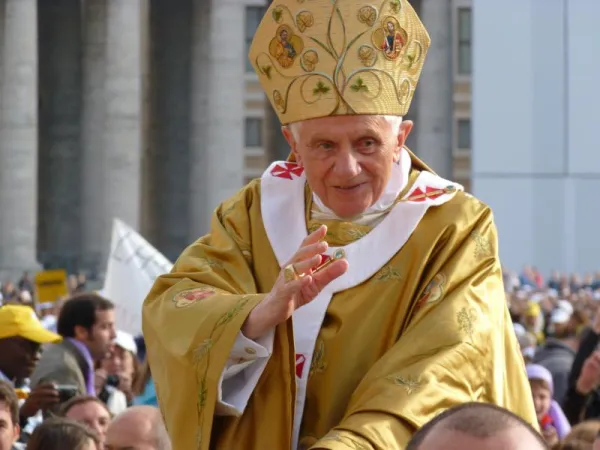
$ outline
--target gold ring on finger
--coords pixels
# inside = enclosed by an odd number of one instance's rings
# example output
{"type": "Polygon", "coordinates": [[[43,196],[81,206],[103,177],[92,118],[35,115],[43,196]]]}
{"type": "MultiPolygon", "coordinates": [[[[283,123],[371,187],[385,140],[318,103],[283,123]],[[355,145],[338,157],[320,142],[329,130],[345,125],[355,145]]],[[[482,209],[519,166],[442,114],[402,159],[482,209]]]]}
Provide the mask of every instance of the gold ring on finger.
{"type": "Polygon", "coordinates": [[[288,282],[296,280],[300,277],[293,264],[288,264],[284,269],[284,277],[286,282],[288,282]]]}

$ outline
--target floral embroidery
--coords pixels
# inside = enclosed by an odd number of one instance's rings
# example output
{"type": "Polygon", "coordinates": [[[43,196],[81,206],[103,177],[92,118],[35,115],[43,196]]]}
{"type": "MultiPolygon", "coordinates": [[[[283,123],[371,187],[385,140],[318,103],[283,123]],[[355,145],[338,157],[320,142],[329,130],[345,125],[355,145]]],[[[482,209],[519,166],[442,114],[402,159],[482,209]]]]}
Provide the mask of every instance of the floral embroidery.
{"type": "Polygon", "coordinates": [[[193,361],[195,364],[199,364],[212,348],[214,344],[213,339],[209,338],[203,341],[196,349],[193,354],[193,361]]]}
{"type": "Polygon", "coordinates": [[[482,257],[488,256],[491,252],[491,245],[488,238],[484,237],[482,234],[477,231],[473,231],[471,234],[471,238],[474,240],[475,244],[474,256],[478,259],[482,257]]]}
{"type": "Polygon", "coordinates": [[[355,228],[351,228],[347,230],[346,229],[346,233],[349,237],[351,241],[352,242],[361,238],[367,235],[370,230],[371,229],[362,229],[357,227],[355,228]]]}
{"type": "Polygon", "coordinates": [[[457,314],[457,319],[460,330],[469,336],[471,342],[473,338],[474,328],[475,315],[473,310],[466,308],[468,307],[463,307],[457,314]]]}
{"type": "Polygon", "coordinates": [[[216,336],[216,332],[222,327],[229,323],[240,313],[250,300],[251,296],[243,296],[236,304],[233,308],[223,314],[215,324],[208,338],[203,341],[194,352],[194,361],[197,365],[199,375],[198,382],[199,387],[197,397],[198,419],[199,426],[197,432],[196,438],[197,448],[201,448],[203,439],[202,428],[204,421],[204,413],[208,392],[206,384],[211,352],[221,335],[216,336]]]}
{"type": "Polygon", "coordinates": [[[176,308],[184,308],[190,306],[216,294],[216,290],[210,287],[200,287],[202,288],[197,288],[185,290],[178,293],[174,296],[173,301],[175,304],[176,308]]]}
{"type": "Polygon", "coordinates": [[[325,347],[323,341],[319,340],[316,346],[316,349],[312,361],[309,373],[309,378],[315,374],[324,372],[327,366],[325,359],[325,347]]]}
{"type": "Polygon", "coordinates": [[[415,307],[415,311],[417,311],[427,304],[433,303],[439,300],[443,297],[445,288],[446,280],[446,276],[442,273],[438,273],[433,279],[427,286],[422,296],[418,301],[415,307]]]}
{"type": "Polygon", "coordinates": [[[405,377],[401,375],[396,374],[387,378],[396,384],[404,387],[408,395],[412,394],[414,391],[418,390],[421,386],[420,381],[411,377],[405,377]]]}
{"type": "Polygon", "coordinates": [[[210,268],[217,268],[221,269],[223,268],[223,264],[219,261],[211,258],[206,257],[204,258],[199,258],[199,262],[206,265],[210,268]]]}
{"type": "Polygon", "coordinates": [[[376,276],[376,281],[380,282],[384,281],[397,280],[401,279],[401,276],[399,272],[395,267],[389,265],[384,267],[380,271],[376,276]]]}

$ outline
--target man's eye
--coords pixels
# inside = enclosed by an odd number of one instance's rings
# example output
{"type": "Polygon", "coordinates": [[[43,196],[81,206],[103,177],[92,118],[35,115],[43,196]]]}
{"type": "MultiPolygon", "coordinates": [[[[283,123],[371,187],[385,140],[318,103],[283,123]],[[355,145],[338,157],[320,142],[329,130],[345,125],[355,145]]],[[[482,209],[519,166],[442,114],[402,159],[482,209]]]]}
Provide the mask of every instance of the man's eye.
{"type": "Polygon", "coordinates": [[[326,150],[331,150],[333,147],[332,143],[324,142],[319,144],[319,148],[326,150]]]}
{"type": "Polygon", "coordinates": [[[359,144],[358,148],[364,150],[371,150],[375,148],[377,144],[377,142],[373,139],[363,139],[359,144]]]}

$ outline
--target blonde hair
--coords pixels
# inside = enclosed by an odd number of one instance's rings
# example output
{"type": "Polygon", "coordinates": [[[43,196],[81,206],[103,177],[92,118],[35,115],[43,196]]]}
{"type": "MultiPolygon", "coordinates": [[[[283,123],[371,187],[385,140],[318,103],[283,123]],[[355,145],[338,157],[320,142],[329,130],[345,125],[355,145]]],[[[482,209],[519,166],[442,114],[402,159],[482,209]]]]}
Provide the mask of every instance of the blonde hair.
{"type": "MultiPolygon", "coordinates": [[[[377,118],[382,118],[390,125],[393,132],[399,133],[401,124],[403,120],[403,116],[389,115],[374,115],[370,117],[377,118]]],[[[299,138],[299,129],[304,121],[297,122],[293,122],[285,126],[291,132],[296,142],[299,138]]]]}

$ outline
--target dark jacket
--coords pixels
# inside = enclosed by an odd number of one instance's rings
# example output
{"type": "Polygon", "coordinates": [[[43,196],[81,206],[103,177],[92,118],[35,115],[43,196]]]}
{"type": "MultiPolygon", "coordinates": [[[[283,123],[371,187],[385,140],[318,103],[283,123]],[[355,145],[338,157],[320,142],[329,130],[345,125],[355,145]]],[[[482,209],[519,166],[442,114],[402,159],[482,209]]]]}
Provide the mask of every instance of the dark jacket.
{"type": "Polygon", "coordinates": [[[49,382],[53,382],[60,385],[73,385],[77,387],[78,395],[87,395],[86,381],[89,368],[87,363],[84,357],[74,344],[67,340],[62,342],[57,344],[50,344],[45,347],[40,360],[31,378],[31,386],[34,387],[42,383],[49,382]]]}
{"type": "Polygon", "coordinates": [[[542,365],[551,372],[553,378],[554,388],[554,399],[561,405],[569,386],[569,377],[575,357],[575,351],[569,345],[558,339],[552,338],[548,338],[545,344],[537,351],[534,359],[534,363],[542,365]]]}
{"type": "Polygon", "coordinates": [[[600,418],[600,393],[596,390],[587,395],[580,394],[576,389],[576,384],[581,372],[584,362],[596,349],[600,341],[600,336],[590,329],[584,334],[578,351],[575,358],[569,378],[569,388],[565,397],[563,406],[563,410],[570,423],[574,425],[584,420],[600,418]]]}

